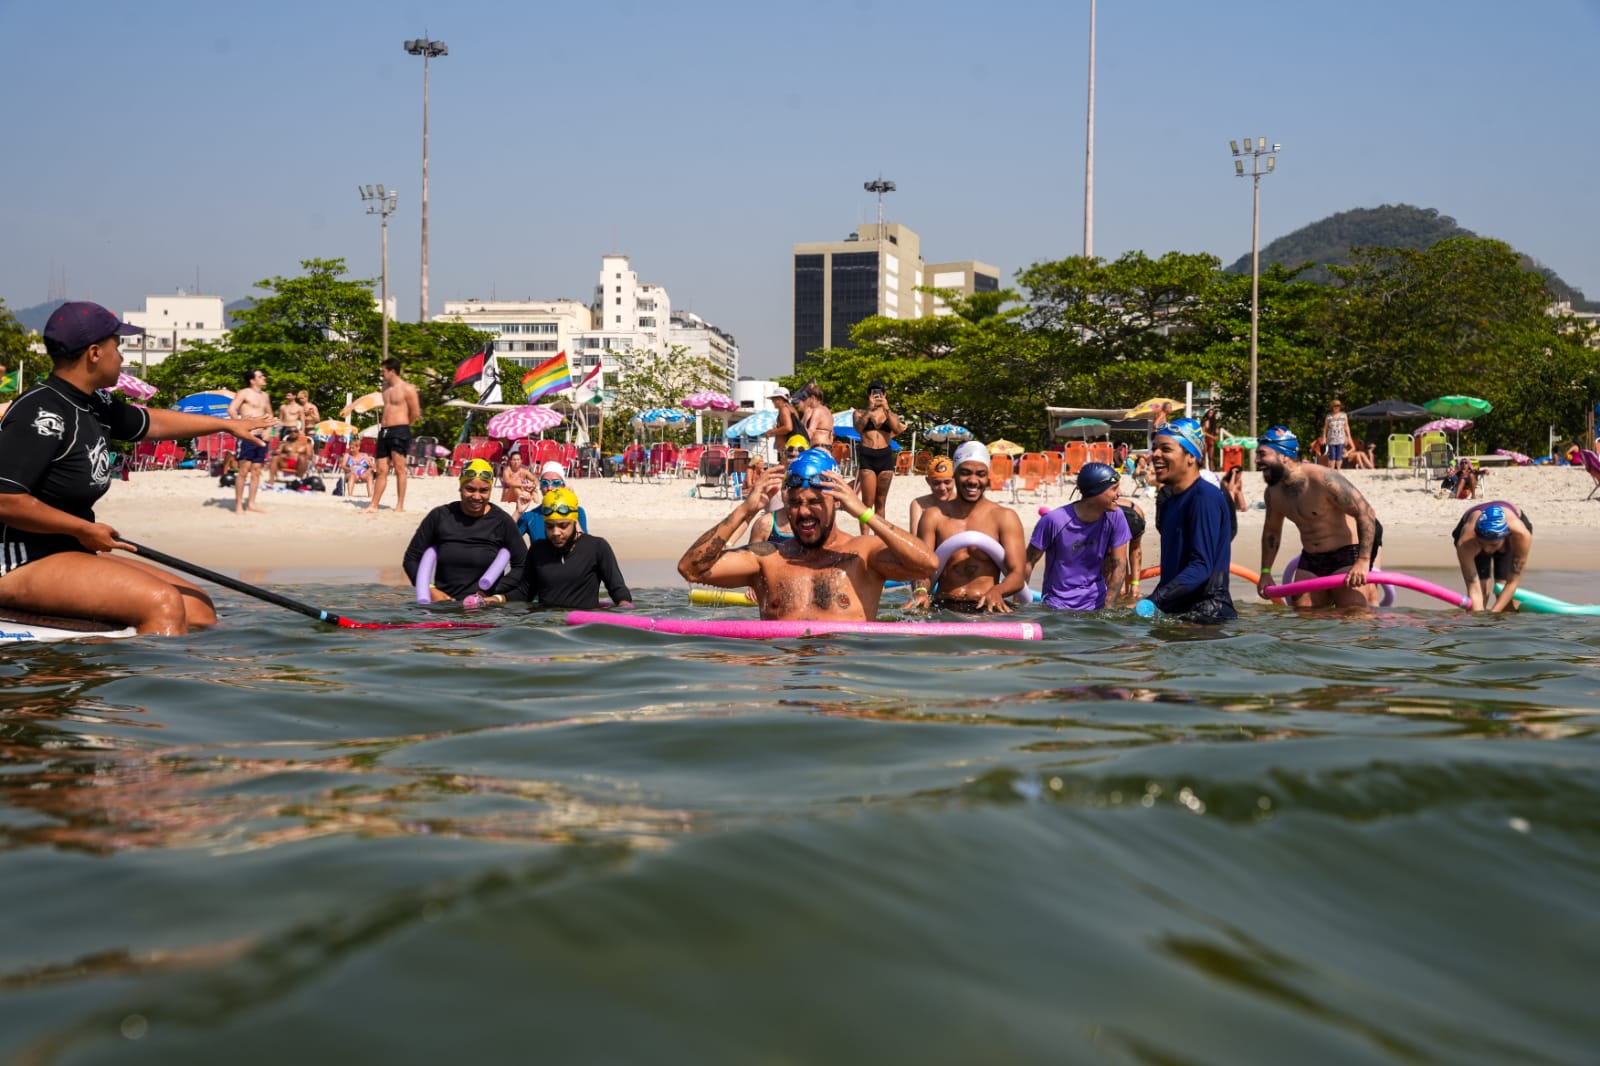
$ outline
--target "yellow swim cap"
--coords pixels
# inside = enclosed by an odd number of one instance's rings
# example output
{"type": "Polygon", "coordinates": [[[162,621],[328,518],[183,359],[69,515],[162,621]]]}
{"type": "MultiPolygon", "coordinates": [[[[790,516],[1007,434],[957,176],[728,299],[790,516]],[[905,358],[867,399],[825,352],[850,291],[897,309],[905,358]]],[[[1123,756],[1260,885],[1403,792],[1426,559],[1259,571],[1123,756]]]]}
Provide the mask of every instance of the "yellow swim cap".
{"type": "Polygon", "coordinates": [[[808,438],[800,434],[795,434],[787,439],[784,446],[786,450],[792,448],[807,449],[810,445],[808,438]]]}
{"type": "Polygon", "coordinates": [[[579,516],[579,499],[571,489],[563,487],[550,490],[544,495],[539,510],[545,521],[577,521],[579,516]]]}
{"type": "Polygon", "coordinates": [[[493,467],[488,461],[481,459],[473,459],[463,468],[458,481],[464,485],[472,481],[486,481],[491,483],[495,480],[493,467]]]}

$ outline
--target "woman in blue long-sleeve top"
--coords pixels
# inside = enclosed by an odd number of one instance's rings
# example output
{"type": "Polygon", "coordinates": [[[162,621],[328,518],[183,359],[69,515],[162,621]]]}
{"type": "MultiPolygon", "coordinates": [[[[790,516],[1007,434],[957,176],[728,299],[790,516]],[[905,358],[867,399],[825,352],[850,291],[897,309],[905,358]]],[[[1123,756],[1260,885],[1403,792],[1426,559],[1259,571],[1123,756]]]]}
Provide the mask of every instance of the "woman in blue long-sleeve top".
{"type": "Polygon", "coordinates": [[[1153,464],[1157,479],[1167,492],[1157,514],[1157,527],[1160,534],[1161,579],[1147,601],[1156,610],[1202,623],[1219,623],[1237,617],[1229,589],[1233,513],[1226,494],[1199,476],[1204,440],[1199,422],[1186,418],[1168,422],[1158,431],[1153,446],[1153,464]]]}

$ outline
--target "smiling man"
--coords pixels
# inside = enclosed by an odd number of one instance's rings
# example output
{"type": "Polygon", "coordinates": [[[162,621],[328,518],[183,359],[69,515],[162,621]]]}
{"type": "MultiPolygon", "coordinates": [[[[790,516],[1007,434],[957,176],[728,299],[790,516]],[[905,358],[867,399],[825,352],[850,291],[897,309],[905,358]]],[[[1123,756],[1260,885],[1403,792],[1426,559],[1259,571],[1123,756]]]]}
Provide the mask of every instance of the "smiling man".
{"type": "Polygon", "coordinates": [[[1231,562],[1232,509],[1223,491],[1200,477],[1204,441],[1202,429],[1195,419],[1183,418],[1166,423],[1156,433],[1151,461],[1157,481],[1167,492],[1155,518],[1160,536],[1161,578],[1148,599],[1140,601],[1140,614],[1152,613],[1150,608],[1163,613],[1183,615],[1187,620],[1215,624],[1237,617],[1228,585],[1231,562]]]}
{"type": "Polygon", "coordinates": [[[868,508],[839,473],[836,464],[826,450],[814,448],[803,453],[786,469],[771,469],[730,515],[695,541],[679,562],[678,571],[688,581],[724,588],[753,588],[764,620],[875,620],[885,580],[914,580],[931,575],[938,561],[930,549],[868,508]],[[726,548],[745,526],[759,516],[781,485],[793,539],[759,541],[738,550],[726,548]],[[835,517],[840,510],[873,535],[855,535],[836,526],[835,517]]]}
{"type": "Polygon", "coordinates": [[[965,534],[963,546],[950,550],[937,577],[932,606],[969,613],[1011,611],[1005,600],[1023,588],[1025,569],[1025,540],[1020,519],[1011,508],[998,506],[984,496],[989,487],[990,456],[985,445],[969,441],[958,448],[954,455],[955,498],[936,502],[922,513],[917,530],[918,538],[931,550],[937,551],[943,544],[965,534]]]}

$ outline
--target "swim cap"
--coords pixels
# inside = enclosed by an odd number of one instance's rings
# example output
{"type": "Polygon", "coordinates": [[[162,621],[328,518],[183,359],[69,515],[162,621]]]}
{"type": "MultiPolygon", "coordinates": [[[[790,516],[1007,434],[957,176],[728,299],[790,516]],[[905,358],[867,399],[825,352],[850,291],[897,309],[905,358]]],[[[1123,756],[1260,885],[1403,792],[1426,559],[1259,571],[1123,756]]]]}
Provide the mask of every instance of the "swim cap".
{"type": "Polygon", "coordinates": [[[1203,455],[1203,433],[1199,422],[1192,418],[1180,418],[1168,422],[1156,431],[1156,436],[1168,436],[1176,440],[1187,451],[1198,460],[1203,455]]]}
{"type": "Polygon", "coordinates": [[[1504,508],[1497,504],[1491,504],[1480,511],[1474,526],[1474,531],[1479,538],[1490,540],[1498,540],[1507,536],[1510,530],[1504,508]]]}
{"type": "Polygon", "coordinates": [[[812,447],[803,452],[789,464],[784,483],[786,489],[813,488],[820,490],[825,489],[825,484],[817,480],[818,476],[825,472],[838,470],[838,465],[828,450],[820,447],[812,447]]]}
{"type": "Polygon", "coordinates": [[[940,456],[933,459],[928,468],[926,477],[943,478],[953,477],[955,467],[953,462],[949,457],[940,456]]]}
{"type": "Polygon", "coordinates": [[[565,480],[565,470],[561,463],[553,461],[548,461],[541,466],[539,474],[540,480],[565,480]]]}
{"type": "Polygon", "coordinates": [[[952,458],[953,466],[958,467],[966,463],[977,463],[988,469],[991,461],[991,457],[986,445],[976,441],[968,441],[956,449],[952,458]]]}
{"type": "Polygon", "coordinates": [[[571,489],[563,487],[550,490],[544,494],[539,511],[546,521],[577,521],[579,514],[579,499],[571,489]]]}
{"type": "Polygon", "coordinates": [[[1299,460],[1299,447],[1298,440],[1295,434],[1284,426],[1279,425],[1268,428],[1258,439],[1258,446],[1269,448],[1290,459],[1299,460]]]}
{"type": "Polygon", "coordinates": [[[1077,476],[1076,485],[1082,497],[1086,498],[1100,494],[1121,481],[1120,477],[1111,465],[1099,462],[1091,462],[1083,465],[1077,476]]]}
{"type": "Polygon", "coordinates": [[[796,433],[792,435],[785,442],[784,446],[785,450],[793,448],[807,449],[810,445],[809,439],[803,434],[796,433]]]}
{"type": "Polygon", "coordinates": [[[491,483],[494,481],[494,468],[488,461],[481,459],[473,459],[464,466],[459,477],[459,482],[463,485],[475,481],[487,481],[491,483]]]}

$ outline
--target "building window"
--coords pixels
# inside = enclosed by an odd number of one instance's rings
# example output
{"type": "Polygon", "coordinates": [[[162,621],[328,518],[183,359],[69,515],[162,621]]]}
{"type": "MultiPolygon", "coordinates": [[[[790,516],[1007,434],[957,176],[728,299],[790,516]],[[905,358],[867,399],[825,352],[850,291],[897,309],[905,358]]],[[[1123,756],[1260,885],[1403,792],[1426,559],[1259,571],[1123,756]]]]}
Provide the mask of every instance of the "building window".
{"type": "Polygon", "coordinates": [[[864,253],[841,253],[833,255],[831,272],[832,294],[830,341],[834,347],[846,348],[855,346],[850,338],[850,328],[866,318],[878,313],[878,286],[879,260],[876,252],[864,253]]]}
{"type": "Polygon", "coordinates": [[[615,305],[620,306],[622,302],[620,297],[615,297],[615,305]]]}
{"type": "Polygon", "coordinates": [[[654,317],[644,317],[639,319],[639,324],[641,328],[654,328],[656,324],[654,317]]]}
{"type": "Polygon", "coordinates": [[[807,355],[822,347],[822,309],[823,257],[819,255],[796,255],[794,259],[794,363],[797,367],[805,361],[807,355]]]}
{"type": "Polygon", "coordinates": [[[622,320],[619,314],[615,319],[616,324],[620,324],[622,320]]]}
{"type": "Polygon", "coordinates": [[[623,288],[619,285],[614,288],[617,293],[621,293],[622,289],[623,288]]]}
{"type": "Polygon", "coordinates": [[[975,272],[973,276],[973,292],[996,292],[999,288],[999,278],[975,272]]]}

